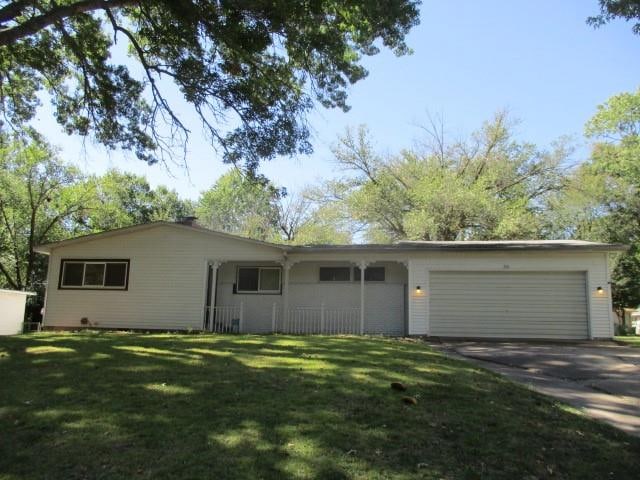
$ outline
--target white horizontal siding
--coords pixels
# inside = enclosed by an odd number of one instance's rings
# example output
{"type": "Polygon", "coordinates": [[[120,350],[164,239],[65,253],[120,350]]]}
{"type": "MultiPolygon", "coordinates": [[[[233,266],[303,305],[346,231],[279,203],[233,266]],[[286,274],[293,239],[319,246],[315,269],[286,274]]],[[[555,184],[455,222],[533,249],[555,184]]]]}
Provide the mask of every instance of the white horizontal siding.
{"type": "Polygon", "coordinates": [[[153,228],[131,233],[92,240],[54,249],[50,257],[45,322],[47,327],[80,327],[80,318],[87,317],[91,325],[103,328],[196,329],[202,326],[205,290],[206,260],[229,260],[278,261],[283,258],[279,249],[198,231],[161,225],[153,228]],[[85,290],[58,290],[60,262],[62,258],[130,258],[129,287],[127,291],[85,290]]]}
{"type": "Polygon", "coordinates": [[[610,292],[609,275],[607,261],[607,254],[601,253],[595,257],[601,261],[594,263],[589,272],[588,284],[590,295],[589,301],[590,307],[592,337],[597,338],[610,338],[614,336],[613,325],[613,320],[611,316],[612,306],[610,292]],[[597,294],[596,290],[600,286],[604,289],[604,294],[597,294]]]}
{"type": "MultiPolygon", "coordinates": [[[[426,333],[435,335],[430,326],[430,307],[433,283],[429,276],[438,271],[465,272],[483,272],[488,271],[501,272],[586,272],[586,293],[583,301],[587,309],[588,325],[588,335],[592,338],[610,338],[613,334],[610,312],[611,304],[607,267],[607,254],[600,252],[576,252],[572,251],[536,252],[489,252],[415,252],[410,260],[409,302],[409,332],[416,334],[426,333]],[[415,285],[422,285],[424,292],[423,296],[415,296],[415,285]],[[599,286],[603,288],[603,294],[597,294],[596,290],[599,286]]],[[[553,297],[557,287],[551,279],[549,284],[539,287],[545,294],[545,307],[554,308],[565,301],[553,297]]],[[[475,300],[479,307],[484,309],[491,308],[494,300],[487,301],[488,295],[475,300]]],[[[533,274],[531,280],[523,279],[522,283],[532,288],[538,284],[533,274]]],[[[501,301],[509,307],[513,302],[502,294],[501,301]]],[[[576,299],[569,295],[566,300],[573,303],[576,299]]],[[[510,332],[505,325],[504,334],[494,336],[504,336],[510,332]]],[[[450,328],[465,328],[457,325],[450,328]]]]}
{"type": "Polygon", "coordinates": [[[429,298],[426,293],[428,286],[428,272],[426,262],[421,259],[416,259],[410,258],[408,266],[409,278],[408,286],[409,316],[408,333],[411,335],[425,335],[429,333],[428,316],[429,302],[429,298]],[[420,291],[416,291],[419,285],[420,291]]]}

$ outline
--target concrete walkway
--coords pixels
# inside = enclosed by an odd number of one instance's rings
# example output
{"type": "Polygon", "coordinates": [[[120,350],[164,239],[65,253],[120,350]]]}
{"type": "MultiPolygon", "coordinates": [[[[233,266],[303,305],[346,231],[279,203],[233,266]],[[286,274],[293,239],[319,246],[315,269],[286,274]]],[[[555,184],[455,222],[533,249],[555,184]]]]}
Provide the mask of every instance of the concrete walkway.
{"type": "Polygon", "coordinates": [[[566,403],[582,409],[586,414],[610,424],[635,436],[640,436],[640,349],[622,346],[611,342],[578,344],[457,341],[445,341],[431,345],[449,354],[469,360],[483,367],[506,376],[511,379],[529,386],[538,392],[558,398],[566,403]]]}

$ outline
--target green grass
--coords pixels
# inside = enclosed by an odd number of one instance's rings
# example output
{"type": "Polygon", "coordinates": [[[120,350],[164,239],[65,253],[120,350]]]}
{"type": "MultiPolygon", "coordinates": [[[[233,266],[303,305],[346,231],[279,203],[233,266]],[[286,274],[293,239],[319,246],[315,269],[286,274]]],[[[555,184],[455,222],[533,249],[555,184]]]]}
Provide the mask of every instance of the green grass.
{"type": "Polygon", "coordinates": [[[632,347],[640,348],[640,336],[619,336],[614,338],[617,341],[622,342],[632,347]]]}
{"type": "Polygon", "coordinates": [[[86,333],[52,333],[0,338],[0,479],[78,479],[315,478],[335,479],[484,478],[636,478],[640,469],[640,440],[594,421],[569,408],[465,362],[448,359],[419,342],[377,338],[86,333]],[[391,381],[403,381],[418,400],[416,407],[402,404],[401,394],[388,388],[391,381]]]}

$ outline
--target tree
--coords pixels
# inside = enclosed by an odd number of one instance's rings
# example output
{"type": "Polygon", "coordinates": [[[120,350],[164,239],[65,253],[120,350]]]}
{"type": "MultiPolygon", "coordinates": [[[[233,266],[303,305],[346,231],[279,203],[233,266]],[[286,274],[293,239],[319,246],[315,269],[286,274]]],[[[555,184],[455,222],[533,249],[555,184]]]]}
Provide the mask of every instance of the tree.
{"type": "Polygon", "coordinates": [[[76,218],[78,234],[83,231],[98,232],[161,220],[168,221],[174,221],[181,217],[187,216],[193,213],[191,202],[180,199],[175,191],[160,186],[154,190],[149,184],[145,177],[129,173],[124,173],[117,170],[110,170],[102,176],[92,178],[90,182],[93,194],[83,216],[76,218]]]}
{"type": "Polygon", "coordinates": [[[194,109],[215,146],[221,147],[225,160],[254,169],[261,159],[311,151],[305,116],[316,101],[325,107],[347,109],[347,87],[368,75],[360,58],[378,53],[380,44],[400,55],[409,52],[403,38],[418,21],[418,0],[397,0],[392,2],[323,0],[288,1],[140,0],[0,0],[0,114],[16,127],[29,121],[35,114],[42,90],[50,93],[56,119],[68,133],[91,135],[105,146],[133,151],[141,159],[153,164],[172,148],[175,137],[187,141],[189,130],[166,94],[172,83],[194,109]],[[111,55],[115,42],[124,42],[135,65],[135,76],[127,65],[114,62],[111,55]]]}
{"type": "Polygon", "coordinates": [[[636,20],[636,22],[633,27],[633,32],[640,35],[640,22],[637,21],[640,19],[640,0],[599,0],[601,14],[587,18],[587,23],[597,28],[604,25],[617,18],[622,18],[628,21],[636,20]]]}
{"type": "Polygon", "coordinates": [[[570,152],[562,141],[550,151],[543,151],[528,143],[518,142],[513,138],[512,126],[505,113],[498,113],[492,121],[486,123],[467,141],[447,142],[442,131],[432,125],[426,129],[430,139],[421,150],[404,150],[397,155],[385,159],[375,153],[366,128],[362,127],[356,132],[348,131],[334,148],[334,154],[339,165],[353,174],[348,180],[333,185],[334,194],[348,209],[355,220],[366,224],[368,239],[379,242],[406,239],[431,240],[508,239],[539,237],[542,226],[540,214],[545,197],[564,186],[564,165],[570,152]]]}
{"type": "Polygon", "coordinates": [[[196,207],[196,215],[201,223],[206,227],[261,240],[275,240],[278,236],[278,203],[280,199],[286,192],[276,187],[263,176],[250,175],[233,168],[217,180],[213,187],[202,193],[196,207]]]}
{"type": "Polygon", "coordinates": [[[607,222],[607,215],[612,207],[610,191],[611,186],[607,178],[594,169],[589,161],[568,172],[565,188],[554,192],[546,198],[543,211],[543,238],[558,239],[576,239],[592,241],[601,241],[606,240],[608,227],[607,222]]]}
{"type": "Polygon", "coordinates": [[[292,244],[349,243],[352,235],[345,227],[345,222],[341,222],[336,210],[317,201],[316,190],[308,189],[298,194],[289,194],[286,189],[277,187],[264,176],[249,175],[237,169],[233,169],[219,178],[212,188],[202,193],[196,208],[196,214],[200,223],[209,228],[261,240],[292,244]]]}
{"type": "Polygon", "coordinates": [[[67,236],[69,224],[75,216],[80,215],[87,203],[91,192],[79,184],[83,177],[76,168],[64,164],[56,155],[54,150],[40,139],[36,137],[27,142],[14,139],[4,141],[0,148],[0,284],[18,290],[33,289],[42,290],[41,282],[45,277],[46,265],[33,249],[39,244],[58,240],[67,236]]]}
{"type": "Polygon", "coordinates": [[[612,274],[612,290],[614,307],[620,312],[622,308],[640,305],[640,224],[640,145],[640,89],[635,92],[615,95],[602,105],[598,106],[596,114],[586,125],[585,130],[587,137],[594,140],[590,162],[585,167],[601,177],[605,187],[602,194],[603,213],[601,221],[604,226],[600,240],[630,244],[630,250],[617,258],[612,274]]]}
{"type": "Polygon", "coordinates": [[[317,202],[314,198],[316,192],[310,188],[297,195],[288,195],[280,200],[278,207],[278,226],[282,239],[285,243],[300,244],[349,244],[352,239],[352,233],[349,229],[348,223],[343,220],[340,212],[331,206],[317,202]]]}

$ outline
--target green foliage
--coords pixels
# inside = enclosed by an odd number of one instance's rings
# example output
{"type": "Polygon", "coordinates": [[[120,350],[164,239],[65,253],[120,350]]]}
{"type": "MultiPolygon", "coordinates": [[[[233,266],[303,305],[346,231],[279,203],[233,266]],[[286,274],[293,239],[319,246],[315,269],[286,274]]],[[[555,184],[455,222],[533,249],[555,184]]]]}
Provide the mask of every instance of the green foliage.
{"type": "Polygon", "coordinates": [[[545,204],[543,233],[545,238],[564,239],[573,238],[592,241],[606,241],[608,237],[608,217],[610,210],[616,206],[612,199],[611,192],[617,188],[612,182],[611,178],[605,175],[590,162],[585,162],[568,172],[565,188],[554,193],[547,198],[545,204]]]}
{"type": "Polygon", "coordinates": [[[68,133],[90,135],[108,147],[133,151],[139,158],[153,164],[179,142],[186,141],[189,131],[167,98],[167,81],[172,83],[197,113],[213,143],[222,149],[225,160],[254,169],[261,159],[310,151],[309,133],[305,118],[315,101],[328,108],[347,109],[347,88],[369,73],[361,64],[361,57],[378,54],[380,44],[400,55],[409,52],[403,38],[418,21],[418,2],[414,0],[383,2],[364,0],[345,2],[339,0],[222,2],[210,0],[112,0],[105,2],[75,0],[43,1],[0,1],[0,113],[14,125],[21,125],[33,118],[44,90],[51,96],[55,117],[68,133]],[[139,66],[134,74],[111,55],[115,41],[127,45],[129,54],[139,66]]]}
{"type": "Polygon", "coordinates": [[[90,183],[94,193],[91,198],[84,216],[77,219],[79,224],[78,229],[93,232],[97,232],[139,224],[162,220],[167,221],[174,221],[181,217],[193,214],[193,207],[190,202],[179,198],[176,192],[163,186],[153,189],[149,184],[145,177],[129,173],[124,173],[117,170],[111,170],[102,176],[91,178],[90,183]]]}
{"type": "Polygon", "coordinates": [[[9,287],[13,289],[32,289],[42,292],[46,271],[46,258],[35,253],[33,249],[39,244],[61,240],[80,234],[96,232],[159,220],[172,220],[192,213],[193,208],[190,202],[180,199],[176,192],[161,186],[156,189],[151,188],[145,178],[113,170],[101,177],[85,178],[78,169],[61,161],[54,150],[36,135],[30,139],[5,139],[0,146],[0,287],[9,287]]]}
{"type": "Polygon", "coordinates": [[[284,192],[275,187],[265,177],[249,176],[236,169],[233,169],[219,178],[213,187],[202,193],[195,210],[199,222],[206,227],[227,232],[262,240],[271,240],[275,236],[278,222],[278,201],[284,192]]]}
{"type": "Polygon", "coordinates": [[[334,153],[339,164],[356,175],[339,185],[330,185],[339,201],[348,208],[354,219],[365,224],[369,238],[391,241],[401,239],[444,240],[536,238],[542,230],[541,212],[547,197],[563,188],[565,180],[563,165],[569,153],[564,143],[559,143],[550,151],[542,151],[530,144],[516,141],[513,137],[512,125],[504,113],[499,113],[468,140],[446,144],[441,131],[428,130],[434,140],[422,150],[405,150],[393,157],[384,159],[375,153],[364,126],[356,132],[348,131],[335,148],[334,153]]]}
{"type": "Polygon", "coordinates": [[[586,125],[586,135],[595,140],[590,161],[581,168],[584,174],[591,177],[592,184],[598,185],[593,196],[600,204],[600,215],[597,219],[598,227],[595,239],[600,240],[624,243],[631,246],[630,250],[617,258],[612,274],[612,291],[614,307],[620,311],[625,307],[640,305],[640,160],[640,89],[635,92],[615,95],[602,105],[598,106],[596,114],[586,125]]]}
{"type": "Polygon", "coordinates": [[[291,195],[283,188],[279,188],[263,176],[248,175],[240,170],[233,169],[218,179],[210,189],[202,193],[196,208],[197,221],[206,227],[252,238],[280,243],[310,244],[349,243],[351,239],[351,234],[340,221],[338,213],[329,206],[319,205],[314,197],[318,192],[306,191],[298,195],[291,195]]]}
{"type": "Polygon", "coordinates": [[[587,23],[597,28],[615,19],[620,18],[630,21],[635,21],[633,28],[634,34],[640,34],[640,5],[640,0],[599,0],[601,14],[587,18],[587,23]]]}
{"type": "Polygon", "coordinates": [[[612,286],[612,301],[615,309],[623,313],[625,308],[634,307],[640,304],[640,246],[638,240],[632,244],[630,251],[619,257],[611,274],[612,286]]]}
{"type": "Polygon", "coordinates": [[[82,184],[82,175],[76,168],[68,166],[59,159],[53,149],[39,138],[35,137],[29,140],[10,139],[4,138],[0,146],[0,286],[19,290],[30,289],[42,290],[42,282],[46,268],[42,257],[37,256],[33,249],[38,244],[61,239],[67,235],[67,225],[77,215],[82,213],[90,193],[82,184]]]}
{"type": "Polygon", "coordinates": [[[341,212],[329,205],[318,204],[314,199],[315,194],[310,188],[300,194],[300,195],[281,200],[279,215],[279,226],[282,237],[280,241],[288,243],[303,245],[314,244],[349,244],[352,240],[352,233],[341,212]]]}

